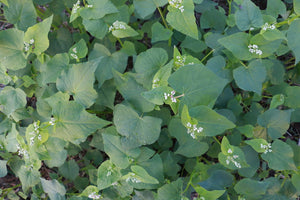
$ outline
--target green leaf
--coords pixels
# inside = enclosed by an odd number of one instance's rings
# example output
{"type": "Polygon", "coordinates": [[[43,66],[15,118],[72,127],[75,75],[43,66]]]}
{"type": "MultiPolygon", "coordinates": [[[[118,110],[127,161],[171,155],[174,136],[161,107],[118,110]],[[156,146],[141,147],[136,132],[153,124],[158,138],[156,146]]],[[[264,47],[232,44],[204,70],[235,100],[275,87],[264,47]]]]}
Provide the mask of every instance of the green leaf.
{"type": "Polygon", "coordinates": [[[12,24],[15,24],[18,29],[24,31],[26,31],[28,27],[29,27],[35,24],[37,16],[35,8],[32,2],[32,0],[8,0],[5,4],[10,6],[8,7],[4,6],[4,15],[8,22],[12,24]]]}
{"type": "Polygon", "coordinates": [[[293,174],[292,178],[292,182],[294,186],[297,190],[299,193],[300,189],[300,174],[293,174]]]}
{"type": "Polygon", "coordinates": [[[1,112],[2,112],[8,116],[9,116],[17,109],[25,107],[26,103],[27,103],[26,96],[26,95],[23,90],[22,90],[18,88],[16,89],[12,87],[8,86],[1,91],[0,96],[0,108],[1,112]]]}
{"type": "Polygon", "coordinates": [[[55,83],[57,79],[63,70],[65,70],[69,68],[69,58],[68,54],[64,53],[65,54],[57,54],[53,57],[51,59],[46,65],[43,65],[41,69],[40,68],[41,74],[42,84],[45,85],[48,83],[55,83]]]}
{"type": "Polygon", "coordinates": [[[249,45],[250,38],[248,34],[242,32],[238,32],[238,33],[233,34],[222,38],[217,41],[227,49],[232,52],[235,57],[241,60],[250,60],[252,59],[252,55],[249,51],[248,45],[249,45]]]}
{"type": "Polygon", "coordinates": [[[202,13],[200,20],[201,28],[204,29],[212,28],[218,31],[223,31],[226,25],[226,19],[225,14],[216,9],[209,9],[211,10],[206,10],[206,11],[202,13]]]}
{"type": "Polygon", "coordinates": [[[113,35],[118,38],[122,38],[138,36],[140,34],[137,32],[132,28],[124,22],[120,21],[115,21],[109,28],[113,35]]]}
{"type": "Polygon", "coordinates": [[[6,165],[7,161],[3,160],[0,160],[0,178],[5,177],[7,174],[7,169],[6,165]]]}
{"type": "Polygon", "coordinates": [[[285,100],[285,105],[291,108],[297,109],[295,108],[300,108],[300,104],[299,100],[300,96],[300,87],[298,86],[290,86],[286,88],[286,94],[287,96],[285,100]]]}
{"type": "Polygon", "coordinates": [[[206,106],[198,106],[190,109],[190,113],[191,117],[192,117],[198,121],[198,125],[203,128],[203,132],[202,133],[206,136],[215,136],[221,134],[226,130],[229,129],[233,129],[236,125],[233,123],[225,117],[219,114],[210,108],[206,106]]]}
{"type": "Polygon", "coordinates": [[[115,107],[114,112],[114,118],[113,120],[118,132],[123,136],[122,141],[132,145],[130,145],[131,148],[140,147],[138,146],[154,143],[158,138],[160,134],[162,120],[158,118],[147,116],[142,117],[137,114],[133,109],[124,105],[120,104],[115,107]]]}
{"type": "Polygon", "coordinates": [[[184,96],[180,98],[180,103],[185,104],[190,108],[199,105],[205,105],[211,107],[213,106],[217,98],[221,93],[227,82],[226,80],[221,78],[216,75],[211,71],[203,66],[199,64],[195,64],[193,65],[189,65],[182,67],[171,75],[168,81],[170,85],[175,91],[184,95],[184,96]]]}
{"type": "Polygon", "coordinates": [[[5,147],[7,151],[12,152],[17,152],[18,148],[17,150],[17,145],[18,143],[17,138],[16,140],[18,134],[19,134],[17,130],[16,129],[16,124],[14,123],[12,123],[11,131],[6,135],[6,139],[5,143],[6,141],[5,147]]]}
{"type": "Polygon", "coordinates": [[[157,194],[157,200],[163,200],[170,199],[175,200],[179,200],[183,199],[181,198],[183,182],[182,179],[177,179],[177,180],[170,183],[171,184],[166,184],[159,188],[157,194]]]}
{"type": "Polygon", "coordinates": [[[18,175],[22,184],[22,188],[24,192],[27,192],[29,189],[30,188],[34,186],[40,182],[40,172],[34,169],[33,170],[29,170],[27,166],[23,165],[19,168],[18,175]]]}
{"type": "Polygon", "coordinates": [[[221,56],[215,56],[208,60],[207,64],[206,62],[206,67],[215,73],[215,74],[224,79],[227,79],[228,81],[232,81],[232,73],[230,69],[226,69],[226,60],[221,56]]]}
{"type": "Polygon", "coordinates": [[[137,157],[135,156],[139,155],[140,151],[138,148],[130,149],[128,149],[128,147],[122,145],[121,138],[120,136],[103,133],[102,136],[103,136],[104,150],[108,155],[110,158],[111,162],[121,169],[125,169],[126,168],[130,165],[132,158],[133,157],[137,157]]]}
{"type": "Polygon", "coordinates": [[[267,7],[266,11],[268,15],[271,15],[276,18],[278,17],[278,13],[279,14],[283,16],[285,13],[286,15],[286,5],[280,0],[269,0],[271,1],[267,1],[267,7]]]}
{"type": "Polygon", "coordinates": [[[230,144],[227,138],[224,136],[222,140],[221,147],[222,153],[221,151],[218,155],[218,158],[221,164],[227,168],[232,169],[232,170],[244,168],[249,166],[246,161],[246,159],[244,153],[239,147],[230,145],[230,144]]]}
{"type": "Polygon", "coordinates": [[[41,178],[40,178],[44,192],[46,192],[49,196],[51,200],[61,200],[65,199],[66,190],[64,186],[56,180],[48,180],[41,178]]]}
{"type": "Polygon", "coordinates": [[[53,115],[56,120],[55,129],[52,134],[56,137],[60,138],[66,141],[69,141],[76,144],[85,141],[86,137],[93,133],[98,129],[102,128],[110,123],[110,122],[104,120],[86,112],[84,108],[79,104],[73,101],[69,102],[58,102],[53,109],[53,115]]]}
{"type": "Polygon", "coordinates": [[[262,15],[260,10],[252,1],[248,0],[244,0],[235,14],[235,19],[237,27],[242,31],[244,31],[248,30],[252,27],[261,27],[263,24],[263,20],[262,15]]]}
{"type": "Polygon", "coordinates": [[[241,176],[247,177],[249,178],[253,177],[256,173],[258,169],[260,166],[260,159],[257,152],[256,151],[252,149],[253,148],[249,146],[246,146],[242,147],[243,152],[244,152],[247,164],[249,164],[249,167],[239,169],[238,172],[241,176]]]}
{"type": "Polygon", "coordinates": [[[293,0],[293,4],[294,8],[293,6],[294,12],[298,15],[300,15],[300,1],[298,0],[293,0]]]}
{"type": "Polygon", "coordinates": [[[293,150],[290,145],[280,140],[276,140],[272,143],[271,148],[272,151],[261,155],[262,159],[266,160],[267,161],[270,168],[276,170],[297,170],[296,166],[295,166],[293,158],[294,156],[293,150]]]}
{"type": "Polygon", "coordinates": [[[59,53],[63,53],[68,52],[69,48],[72,46],[73,42],[72,34],[71,34],[69,30],[63,27],[61,27],[57,30],[49,33],[49,34],[50,45],[46,52],[53,56],[59,53]]]}
{"type": "Polygon", "coordinates": [[[269,151],[269,145],[272,145],[265,140],[261,138],[258,139],[253,139],[245,141],[245,143],[246,143],[252,147],[256,152],[261,153],[265,153],[265,154],[269,152],[268,149],[269,151]]]}
{"type": "Polygon", "coordinates": [[[73,65],[72,67],[68,69],[63,71],[60,77],[57,78],[56,84],[59,91],[66,92],[70,95],[73,95],[75,101],[82,105],[86,107],[90,107],[95,101],[97,97],[97,92],[94,90],[93,85],[95,80],[94,75],[97,66],[96,63],[86,62],[88,63],[82,63],[73,65]]]}
{"type": "Polygon", "coordinates": [[[224,194],[225,190],[215,190],[209,191],[200,186],[197,185],[193,187],[198,194],[200,199],[202,198],[206,200],[216,200],[224,194]]]}
{"type": "MultiPolygon", "coordinates": [[[[296,64],[300,61],[300,46],[298,45],[300,41],[300,37],[298,37],[298,34],[300,30],[300,19],[296,19],[291,23],[287,32],[288,47],[292,50],[296,59],[295,65],[296,64]]],[[[297,2],[300,6],[300,1],[298,0],[297,0],[293,2],[297,2]]],[[[298,7],[297,9],[299,9],[298,7]]]]}
{"type": "Polygon", "coordinates": [[[144,52],[143,52],[137,56],[134,68],[136,71],[138,76],[137,81],[142,84],[145,88],[150,89],[152,85],[152,81],[154,76],[157,72],[158,70],[162,68],[168,60],[168,55],[166,51],[164,49],[160,48],[152,48],[148,50],[144,52]]]}
{"type": "Polygon", "coordinates": [[[141,86],[143,85],[138,84],[133,76],[135,76],[131,73],[127,73],[123,74],[114,71],[114,75],[115,85],[116,85],[118,90],[122,95],[125,100],[129,102],[132,106],[133,107],[139,111],[143,112],[147,112],[152,111],[155,105],[155,104],[148,102],[141,94],[147,90],[141,86]]]}
{"type": "Polygon", "coordinates": [[[264,34],[257,34],[250,39],[250,44],[255,45],[253,44],[257,45],[259,50],[261,50],[261,53],[263,54],[259,55],[258,53],[252,53],[252,57],[257,58],[263,58],[271,56],[280,46],[282,39],[279,39],[275,37],[273,38],[267,38],[266,40],[266,35],[264,34]]]}
{"type": "Polygon", "coordinates": [[[270,104],[270,108],[268,109],[272,109],[277,107],[283,104],[285,100],[283,99],[285,99],[283,94],[280,94],[273,96],[270,104]]]}
{"type": "Polygon", "coordinates": [[[97,176],[97,186],[99,190],[101,190],[111,186],[112,184],[116,182],[121,178],[121,174],[119,169],[112,164],[110,160],[106,160],[108,161],[103,162],[98,169],[97,176]]]}
{"type": "Polygon", "coordinates": [[[164,27],[161,23],[157,22],[153,24],[151,28],[152,35],[151,42],[152,44],[156,42],[162,41],[169,40],[169,39],[172,35],[173,33],[172,31],[164,27]]]}
{"type": "Polygon", "coordinates": [[[261,60],[255,60],[251,62],[250,62],[248,66],[249,67],[241,66],[239,67],[234,70],[233,71],[233,76],[235,80],[235,81],[240,88],[247,91],[251,91],[255,92],[260,95],[262,91],[262,83],[265,81],[267,73],[265,67],[262,62],[259,61],[261,60]]]}
{"type": "Polygon", "coordinates": [[[284,134],[285,134],[288,129],[290,125],[290,118],[292,110],[283,110],[271,109],[258,116],[257,121],[257,122],[259,125],[264,127],[267,128],[267,132],[269,136],[273,139],[275,139],[279,138],[284,134]]]}
{"type": "Polygon", "coordinates": [[[133,3],[135,9],[137,13],[140,17],[144,19],[153,14],[157,7],[161,7],[165,5],[165,4],[169,2],[166,0],[134,0],[133,3]]]}
{"type": "Polygon", "coordinates": [[[29,27],[25,33],[24,38],[24,42],[28,43],[29,44],[33,43],[34,48],[33,47],[32,52],[38,55],[45,51],[46,51],[49,46],[49,42],[48,35],[52,23],[53,15],[45,19],[41,22],[33,26],[29,27]]]}
{"type": "Polygon", "coordinates": [[[23,32],[16,29],[8,29],[0,32],[0,65],[8,69],[16,70],[24,68],[26,65],[26,60],[25,56],[23,52],[24,46],[23,40],[24,36],[23,32]]]}
{"type": "Polygon", "coordinates": [[[99,19],[104,17],[105,15],[118,12],[118,10],[110,0],[100,0],[102,1],[94,0],[88,0],[88,5],[92,5],[92,7],[91,8],[87,7],[83,8],[80,10],[80,14],[83,19],[99,19]]]}
{"type": "Polygon", "coordinates": [[[153,184],[157,184],[159,183],[157,179],[149,175],[146,170],[142,167],[137,165],[133,165],[132,167],[131,165],[131,169],[133,173],[137,176],[138,180],[139,180],[144,183],[153,184]]]}
{"type": "Polygon", "coordinates": [[[95,106],[101,105],[99,106],[105,106],[111,109],[113,109],[114,105],[114,102],[116,94],[116,88],[112,79],[105,82],[104,83],[100,88],[96,88],[96,90],[98,94],[98,98],[96,99],[95,106]]]}
{"type": "Polygon", "coordinates": [[[68,160],[70,161],[66,161],[63,165],[59,167],[59,173],[66,178],[72,181],[74,181],[79,174],[79,167],[76,162],[75,160],[68,160]]]}
{"type": "Polygon", "coordinates": [[[194,14],[194,5],[193,0],[186,0],[180,4],[179,8],[175,8],[174,6],[170,5],[168,7],[169,12],[168,13],[166,19],[169,24],[175,29],[182,33],[195,39],[198,39],[198,31],[196,21],[194,14]],[[181,7],[184,9],[179,9],[181,7]]]}
{"type": "Polygon", "coordinates": [[[72,46],[69,51],[69,55],[71,59],[73,59],[77,60],[81,58],[83,58],[87,55],[88,51],[88,49],[86,43],[84,39],[81,39],[81,40],[72,46]]]}
{"type": "Polygon", "coordinates": [[[93,36],[99,39],[103,39],[107,33],[108,31],[108,27],[106,23],[101,19],[93,19],[89,20],[84,18],[82,22],[86,30],[93,36]]]}
{"type": "Polygon", "coordinates": [[[253,199],[260,199],[261,196],[265,194],[266,194],[267,190],[269,184],[264,182],[253,180],[249,178],[246,178],[241,180],[234,186],[234,190],[239,194],[245,195],[246,198],[253,199]]]}
{"type": "Polygon", "coordinates": [[[179,147],[178,148],[175,152],[175,154],[179,154],[188,157],[195,157],[203,155],[208,149],[208,144],[205,142],[201,142],[197,140],[192,138],[187,132],[187,130],[182,124],[180,119],[178,118],[174,118],[170,121],[169,126],[169,131],[170,135],[176,138],[179,143],[179,147]]]}
{"type": "Polygon", "coordinates": [[[124,53],[120,51],[115,52],[111,53],[104,45],[100,44],[95,44],[94,48],[90,54],[89,55],[89,60],[93,60],[93,62],[97,63],[97,68],[95,74],[98,81],[98,86],[100,87],[104,82],[105,81],[110,79],[114,77],[113,76],[112,69],[113,69],[121,73],[123,73],[127,65],[127,62],[128,56],[124,53]]]}

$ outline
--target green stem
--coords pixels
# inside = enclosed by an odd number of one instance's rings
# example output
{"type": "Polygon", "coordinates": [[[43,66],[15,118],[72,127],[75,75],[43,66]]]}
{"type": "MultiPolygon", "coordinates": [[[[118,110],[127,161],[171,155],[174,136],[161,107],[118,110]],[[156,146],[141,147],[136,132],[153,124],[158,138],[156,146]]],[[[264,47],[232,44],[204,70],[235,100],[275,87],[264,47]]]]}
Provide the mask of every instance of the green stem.
{"type": "Polygon", "coordinates": [[[231,13],[231,6],[232,0],[227,0],[228,6],[228,15],[232,14],[231,13]]]}
{"type": "Polygon", "coordinates": [[[291,66],[287,66],[286,69],[288,70],[293,68],[297,65],[289,65],[291,66]]]}
{"type": "Polygon", "coordinates": [[[203,61],[207,59],[215,50],[216,49],[212,49],[204,58],[201,58],[203,59],[199,62],[203,63],[203,61]]]}
{"type": "Polygon", "coordinates": [[[288,19],[284,21],[280,22],[276,24],[276,27],[279,27],[286,24],[289,24],[296,19],[300,17],[299,15],[297,15],[295,16],[290,19],[288,19]]]}
{"type": "Polygon", "coordinates": [[[164,25],[168,30],[169,28],[163,14],[160,8],[161,7],[157,7],[158,10],[162,19],[164,25]]]}
{"type": "Polygon", "coordinates": [[[83,3],[85,7],[86,5],[86,0],[83,0],[83,3]]]}
{"type": "Polygon", "coordinates": [[[246,66],[242,61],[239,62],[246,68],[248,68],[247,64],[246,66]]]}
{"type": "Polygon", "coordinates": [[[221,144],[219,140],[214,136],[213,137],[217,143],[221,146],[221,144]]]}
{"type": "Polygon", "coordinates": [[[119,39],[121,38],[117,38],[117,39],[123,49],[123,44],[121,40],[119,39]]]}
{"type": "Polygon", "coordinates": [[[9,192],[16,188],[20,187],[21,185],[22,184],[18,184],[14,186],[6,189],[3,189],[3,198],[2,196],[0,200],[4,200],[4,199],[8,194],[9,192]]]}

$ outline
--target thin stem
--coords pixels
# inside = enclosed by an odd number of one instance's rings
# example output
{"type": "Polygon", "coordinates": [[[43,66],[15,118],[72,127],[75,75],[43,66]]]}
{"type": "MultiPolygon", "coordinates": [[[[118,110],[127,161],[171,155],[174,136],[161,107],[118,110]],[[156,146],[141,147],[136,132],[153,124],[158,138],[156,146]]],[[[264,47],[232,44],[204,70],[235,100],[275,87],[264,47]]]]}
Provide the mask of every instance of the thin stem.
{"type": "Polygon", "coordinates": [[[182,95],[179,95],[173,98],[179,98],[184,96],[184,94],[180,94],[182,95]]]}
{"type": "Polygon", "coordinates": [[[86,6],[86,0],[83,0],[83,5],[86,6]]]}
{"type": "Polygon", "coordinates": [[[242,61],[239,62],[246,68],[248,68],[247,64],[246,66],[242,61]]]}
{"type": "Polygon", "coordinates": [[[228,6],[228,15],[232,14],[231,13],[231,6],[232,0],[227,0],[228,6]]]}
{"type": "Polygon", "coordinates": [[[123,44],[121,40],[119,39],[121,38],[117,38],[117,39],[123,49],[123,44]]]}
{"type": "Polygon", "coordinates": [[[296,19],[300,17],[299,15],[297,15],[295,16],[290,19],[288,19],[284,21],[280,22],[276,24],[276,27],[279,27],[286,24],[289,24],[296,19]]]}
{"type": "Polygon", "coordinates": [[[160,8],[161,7],[157,7],[158,10],[162,19],[164,25],[168,30],[169,28],[163,14],[160,8]]]}
{"type": "Polygon", "coordinates": [[[221,144],[219,140],[214,136],[213,137],[217,143],[221,146],[221,144]]]}
{"type": "Polygon", "coordinates": [[[293,68],[297,65],[289,65],[291,66],[287,66],[286,69],[288,70],[293,68]]]}
{"type": "Polygon", "coordinates": [[[207,59],[215,50],[216,49],[212,49],[203,59],[202,57],[201,63],[203,63],[203,61],[207,59]]]}

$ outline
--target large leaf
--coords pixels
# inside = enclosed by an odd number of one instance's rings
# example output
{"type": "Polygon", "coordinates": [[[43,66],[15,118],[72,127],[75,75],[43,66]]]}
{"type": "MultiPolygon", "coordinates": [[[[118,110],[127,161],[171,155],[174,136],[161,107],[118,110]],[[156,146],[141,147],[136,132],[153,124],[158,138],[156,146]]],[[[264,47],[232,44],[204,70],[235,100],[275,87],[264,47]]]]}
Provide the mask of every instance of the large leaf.
{"type": "Polygon", "coordinates": [[[28,28],[26,32],[25,31],[24,42],[25,42],[34,46],[32,52],[38,55],[45,51],[46,51],[49,46],[49,42],[48,35],[52,23],[53,15],[45,19],[41,22],[33,26],[28,28]]]}
{"type": "Polygon", "coordinates": [[[108,155],[110,158],[112,163],[113,163],[118,167],[124,169],[128,167],[130,165],[132,157],[137,157],[135,156],[139,155],[140,151],[138,148],[134,149],[128,149],[128,147],[122,145],[121,138],[120,136],[108,134],[103,133],[102,136],[103,136],[104,150],[108,155]]]}
{"type": "MultiPolygon", "coordinates": [[[[297,64],[300,60],[300,46],[298,45],[300,41],[300,38],[298,33],[300,32],[300,19],[296,19],[291,23],[289,28],[287,32],[287,36],[288,44],[289,47],[293,52],[295,56],[296,60],[295,64],[297,64]]],[[[300,1],[298,0],[297,1],[300,5],[300,1]]]]}
{"type": "Polygon", "coordinates": [[[85,19],[96,19],[103,18],[105,15],[118,12],[118,10],[110,0],[100,0],[102,1],[96,0],[88,0],[88,4],[93,6],[91,7],[86,7],[80,10],[80,15],[85,19]]]}
{"type": "Polygon", "coordinates": [[[24,34],[23,32],[16,29],[8,29],[0,32],[0,65],[3,66],[8,69],[16,70],[24,68],[26,65],[26,60],[25,56],[23,52],[24,46],[23,42],[24,34]]]}
{"type": "Polygon", "coordinates": [[[95,116],[85,111],[83,107],[79,104],[73,101],[69,102],[58,102],[53,109],[53,115],[56,121],[55,129],[53,132],[53,136],[64,139],[65,141],[69,141],[73,143],[78,143],[83,142],[86,138],[88,136],[97,130],[109,124],[109,122],[95,116]]]}
{"type": "Polygon", "coordinates": [[[4,6],[4,14],[9,23],[14,24],[15,24],[18,29],[24,31],[29,27],[35,24],[37,16],[34,5],[33,6],[32,0],[8,0],[9,7],[4,6]]]}
{"type": "Polygon", "coordinates": [[[260,95],[262,91],[262,83],[265,81],[267,73],[265,67],[261,61],[259,60],[254,60],[247,66],[249,67],[241,66],[237,68],[233,71],[233,74],[235,81],[240,88],[247,91],[252,91],[257,93],[260,95]]]}
{"type": "Polygon", "coordinates": [[[58,78],[56,83],[57,85],[58,90],[63,91],[61,92],[66,92],[74,97],[75,101],[82,105],[86,107],[90,107],[95,101],[97,97],[97,92],[94,90],[93,85],[95,80],[94,75],[97,66],[96,63],[86,62],[87,63],[82,63],[74,65],[70,68],[62,72],[61,76],[58,78]]]}
{"type": "Polygon", "coordinates": [[[105,35],[106,35],[108,31],[108,27],[105,22],[101,19],[93,19],[89,20],[87,19],[83,19],[83,22],[82,22],[85,27],[86,30],[92,35],[97,38],[102,39],[103,39],[105,35]]]}
{"type": "Polygon", "coordinates": [[[98,60],[94,60],[97,64],[97,68],[95,74],[98,81],[98,86],[100,87],[104,82],[105,81],[110,79],[113,78],[112,69],[113,69],[121,73],[123,73],[127,65],[127,62],[128,56],[124,53],[120,51],[115,52],[111,53],[104,45],[100,44],[95,44],[94,48],[90,54],[89,55],[89,60],[96,59],[98,60]]]}
{"type": "Polygon", "coordinates": [[[195,39],[198,40],[198,31],[196,21],[194,14],[194,5],[193,0],[186,0],[181,3],[179,7],[177,8],[176,8],[171,5],[168,6],[169,13],[167,15],[166,19],[169,24],[175,29],[182,33],[195,39]],[[179,8],[181,8],[183,9],[179,9],[179,8]]]}
{"type": "Polygon", "coordinates": [[[42,178],[40,179],[42,184],[43,189],[49,196],[51,200],[61,200],[65,199],[64,195],[65,197],[66,190],[64,186],[56,180],[47,180],[42,178]]]}
{"type": "Polygon", "coordinates": [[[120,169],[114,166],[112,162],[110,160],[106,160],[108,161],[103,162],[98,169],[97,176],[97,185],[99,190],[101,190],[111,186],[114,183],[118,181],[121,177],[120,169]]]}
{"type": "Polygon", "coordinates": [[[26,99],[26,95],[23,90],[22,90],[18,88],[16,89],[12,87],[8,86],[1,91],[0,96],[0,111],[4,113],[8,116],[10,116],[13,112],[19,108],[24,108],[27,102],[26,99]]]}
{"type": "Polygon", "coordinates": [[[164,27],[163,26],[163,25],[158,22],[157,22],[153,24],[151,28],[152,35],[151,42],[154,43],[160,41],[170,40],[168,39],[171,37],[173,33],[171,30],[164,27]]]}
{"type": "Polygon", "coordinates": [[[22,184],[22,188],[26,193],[29,189],[29,188],[34,186],[39,183],[40,179],[40,175],[39,171],[34,169],[32,170],[30,170],[27,166],[23,165],[19,168],[18,175],[22,184]]]}
{"type": "Polygon", "coordinates": [[[75,160],[68,160],[70,161],[66,161],[63,165],[59,167],[59,173],[64,177],[72,181],[74,181],[79,174],[79,167],[75,160]]]}
{"type": "Polygon", "coordinates": [[[201,105],[201,106],[194,107],[190,109],[189,114],[190,112],[191,117],[195,118],[198,122],[197,126],[199,126],[203,128],[203,132],[202,133],[206,136],[214,136],[220,134],[222,134],[225,130],[229,129],[233,129],[236,125],[233,123],[225,117],[219,114],[210,108],[206,106],[201,105]]]}
{"type": "Polygon", "coordinates": [[[240,32],[224,37],[217,41],[227,49],[232,52],[235,57],[241,60],[248,60],[252,59],[252,55],[249,51],[248,45],[249,45],[250,38],[248,34],[241,32],[240,32]]]}
{"type": "Polygon", "coordinates": [[[293,150],[290,145],[280,140],[275,140],[275,142],[273,142],[270,149],[272,150],[268,152],[261,155],[262,159],[266,160],[267,161],[270,168],[276,170],[297,170],[297,169],[293,160],[294,156],[293,150]]]}
{"type": "Polygon", "coordinates": [[[157,200],[165,200],[170,199],[175,200],[179,200],[183,199],[181,198],[183,182],[182,179],[177,179],[177,180],[168,184],[163,185],[163,186],[158,189],[157,198],[157,200]]]}
{"type": "Polygon", "coordinates": [[[150,89],[152,85],[152,81],[154,76],[159,69],[168,61],[168,55],[166,51],[164,49],[160,48],[152,48],[142,53],[137,56],[136,61],[134,67],[137,73],[138,78],[138,82],[140,83],[146,88],[150,89]]]}
{"type": "Polygon", "coordinates": [[[7,169],[6,165],[7,161],[3,160],[0,160],[0,178],[5,177],[7,174],[7,169]]]}
{"type": "Polygon", "coordinates": [[[223,89],[227,83],[227,80],[221,78],[216,75],[211,71],[203,66],[198,64],[193,65],[189,65],[182,67],[170,76],[168,80],[169,84],[175,91],[180,93],[184,95],[180,100],[182,104],[186,104],[190,108],[199,105],[206,105],[212,108],[217,98],[221,93],[223,89]]]}
{"type": "Polygon", "coordinates": [[[134,0],[133,3],[135,9],[139,16],[144,19],[145,18],[152,14],[153,14],[157,7],[161,7],[165,5],[165,4],[169,2],[166,0],[134,0]]]}
{"type": "Polygon", "coordinates": [[[179,143],[179,146],[175,153],[178,154],[188,157],[195,157],[203,155],[208,149],[208,144],[205,142],[201,142],[197,140],[192,138],[187,132],[187,130],[182,124],[180,119],[179,118],[175,118],[170,121],[169,128],[170,135],[176,138],[179,143]]]}
{"type": "Polygon", "coordinates": [[[286,94],[287,96],[285,100],[285,105],[295,109],[298,108],[300,108],[300,104],[299,100],[300,96],[300,87],[298,86],[290,86],[286,88],[286,94]]]}
{"type": "Polygon", "coordinates": [[[153,110],[155,105],[155,104],[148,102],[141,94],[147,90],[141,85],[137,83],[133,73],[128,73],[122,74],[115,71],[114,74],[114,79],[117,90],[121,93],[125,100],[129,102],[131,105],[139,111],[144,112],[148,112],[153,110]]]}
{"type": "Polygon", "coordinates": [[[158,118],[147,116],[143,117],[138,115],[133,109],[124,105],[120,104],[115,107],[114,112],[114,118],[113,120],[118,132],[123,136],[124,136],[121,141],[132,145],[129,147],[134,148],[143,145],[151,144],[155,142],[158,138],[160,134],[162,120],[158,118]]]}
{"type": "Polygon", "coordinates": [[[254,199],[260,199],[261,195],[264,195],[266,192],[268,187],[268,183],[264,182],[262,182],[250,179],[251,178],[245,178],[240,181],[235,185],[234,190],[239,194],[245,195],[247,197],[245,198],[254,199]]]}
{"type": "Polygon", "coordinates": [[[267,132],[269,136],[273,139],[275,139],[279,138],[284,134],[285,134],[288,129],[290,125],[290,119],[292,110],[283,110],[271,109],[258,116],[257,121],[257,122],[259,125],[264,127],[267,128],[267,132]]]}
{"type": "Polygon", "coordinates": [[[259,8],[250,0],[244,0],[235,14],[235,19],[237,27],[242,31],[244,31],[248,30],[252,27],[261,27],[263,24],[263,20],[261,12],[259,8]]]}

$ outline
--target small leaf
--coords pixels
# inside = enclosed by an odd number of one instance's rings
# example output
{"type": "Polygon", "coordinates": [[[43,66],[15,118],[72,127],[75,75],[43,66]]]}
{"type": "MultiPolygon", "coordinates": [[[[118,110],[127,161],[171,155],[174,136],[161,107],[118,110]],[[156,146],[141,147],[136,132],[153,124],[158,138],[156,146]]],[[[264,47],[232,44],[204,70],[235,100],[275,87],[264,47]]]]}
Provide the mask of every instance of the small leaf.
{"type": "Polygon", "coordinates": [[[287,97],[285,99],[285,105],[291,108],[297,109],[295,108],[300,108],[300,104],[299,100],[300,96],[300,87],[298,86],[290,86],[286,88],[286,95],[287,97]]]}
{"type": "Polygon", "coordinates": [[[153,24],[151,30],[152,34],[151,43],[155,43],[155,42],[168,40],[172,35],[173,33],[172,31],[168,29],[163,27],[163,25],[158,22],[157,22],[153,24]]]}
{"type": "Polygon", "coordinates": [[[197,185],[193,187],[198,194],[200,196],[197,196],[206,200],[216,200],[224,194],[225,190],[215,190],[209,191],[200,186],[197,185]]]}
{"type": "Polygon", "coordinates": [[[26,95],[24,91],[18,88],[16,89],[10,86],[7,86],[1,91],[0,96],[0,108],[1,112],[2,112],[8,116],[9,116],[17,109],[25,107],[25,106],[27,102],[26,97],[26,95]]]}
{"type": "Polygon", "coordinates": [[[280,94],[273,96],[270,104],[270,108],[268,109],[272,109],[277,107],[283,104],[284,103],[284,99],[285,99],[283,94],[280,94]]]}
{"type": "Polygon", "coordinates": [[[99,190],[101,190],[109,187],[114,183],[118,181],[121,177],[121,174],[119,169],[112,164],[110,160],[106,160],[108,161],[103,162],[98,169],[97,176],[97,186],[99,190]]]}
{"type": "Polygon", "coordinates": [[[71,59],[73,59],[77,60],[81,58],[83,58],[87,55],[88,51],[88,49],[86,43],[84,39],[81,39],[81,40],[72,46],[69,51],[69,55],[71,59]]]}
{"type": "MultiPolygon", "coordinates": [[[[300,37],[298,37],[298,34],[300,30],[300,19],[295,19],[297,20],[292,21],[287,32],[287,36],[288,44],[289,47],[293,52],[296,59],[295,65],[296,64],[300,61],[300,46],[298,45],[300,41],[300,37]]],[[[298,0],[294,1],[298,6],[297,5],[296,9],[299,9],[299,11],[297,12],[300,12],[300,11],[299,7],[300,7],[300,1],[298,0]]]]}
{"type": "Polygon", "coordinates": [[[139,180],[144,183],[154,184],[158,184],[159,183],[157,179],[149,175],[146,170],[142,167],[137,165],[132,165],[134,166],[131,166],[132,173],[133,171],[138,178],[138,180],[139,180]]]}
{"type": "Polygon", "coordinates": [[[268,184],[264,182],[253,180],[249,178],[246,178],[241,180],[235,185],[234,190],[239,194],[241,194],[246,196],[246,198],[255,199],[260,199],[261,196],[265,194],[266,194],[267,189],[269,184],[268,184]]]}
{"type": "Polygon", "coordinates": [[[74,181],[79,174],[79,167],[77,163],[76,164],[75,160],[68,160],[70,161],[66,161],[60,168],[59,166],[59,173],[66,178],[70,180],[74,181]]]}
{"type": "Polygon", "coordinates": [[[110,26],[110,30],[111,30],[113,35],[118,38],[122,38],[138,36],[140,34],[137,32],[132,28],[124,22],[120,21],[116,21],[110,26]]]}
{"type": "Polygon", "coordinates": [[[101,19],[93,19],[89,20],[87,19],[83,19],[83,22],[82,22],[85,27],[85,28],[90,34],[99,39],[103,39],[107,33],[108,31],[108,27],[106,23],[101,19]]]}
{"type": "Polygon", "coordinates": [[[3,160],[0,160],[0,178],[5,177],[7,174],[7,169],[6,165],[7,161],[3,160]]]}

